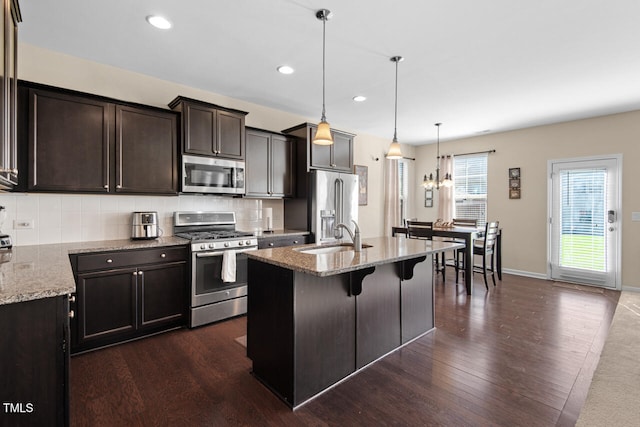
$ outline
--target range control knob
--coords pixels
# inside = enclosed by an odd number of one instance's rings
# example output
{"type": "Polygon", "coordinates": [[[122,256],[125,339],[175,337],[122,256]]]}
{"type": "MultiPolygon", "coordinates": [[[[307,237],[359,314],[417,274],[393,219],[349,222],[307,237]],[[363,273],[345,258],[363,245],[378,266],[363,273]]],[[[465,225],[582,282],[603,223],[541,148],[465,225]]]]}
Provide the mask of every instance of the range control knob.
{"type": "Polygon", "coordinates": [[[209,245],[208,245],[210,249],[213,249],[215,247],[214,243],[209,243],[209,245]]]}
{"type": "Polygon", "coordinates": [[[243,246],[244,244],[244,242],[243,241],[239,241],[238,244],[239,246],[243,246]]]}
{"type": "Polygon", "coordinates": [[[251,245],[251,241],[249,240],[248,240],[244,243],[247,245],[251,245]]]}
{"type": "Polygon", "coordinates": [[[224,247],[229,247],[230,246],[229,242],[225,242],[224,245],[224,247]]]}
{"type": "Polygon", "coordinates": [[[206,245],[205,244],[201,244],[200,247],[200,249],[204,250],[205,248],[206,250],[206,245]]]}

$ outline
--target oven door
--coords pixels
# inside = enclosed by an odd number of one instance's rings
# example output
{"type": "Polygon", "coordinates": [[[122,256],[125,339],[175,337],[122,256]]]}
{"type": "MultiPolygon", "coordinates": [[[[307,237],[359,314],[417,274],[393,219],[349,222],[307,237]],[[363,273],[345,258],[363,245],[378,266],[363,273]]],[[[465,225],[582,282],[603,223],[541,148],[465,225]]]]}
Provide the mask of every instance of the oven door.
{"type": "Polygon", "coordinates": [[[231,160],[184,155],[182,165],[182,178],[183,176],[182,188],[182,192],[210,193],[233,194],[245,194],[245,188],[244,176],[245,176],[244,162],[231,160]]]}
{"type": "Polygon", "coordinates": [[[245,252],[253,250],[257,250],[257,248],[247,248],[249,249],[236,250],[236,282],[224,282],[221,277],[224,251],[205,252],[193,253],[192,258],[192,287],[191,306],[196,307],[222,301],[247,295],[247,279],[248,261],[245,252]]]}

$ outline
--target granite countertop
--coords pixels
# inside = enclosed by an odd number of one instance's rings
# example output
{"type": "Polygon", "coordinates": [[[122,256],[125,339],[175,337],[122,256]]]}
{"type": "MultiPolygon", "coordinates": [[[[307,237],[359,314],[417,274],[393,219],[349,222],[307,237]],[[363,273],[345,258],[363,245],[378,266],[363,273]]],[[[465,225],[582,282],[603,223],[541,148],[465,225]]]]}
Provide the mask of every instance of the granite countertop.
{"type": "Polygon", "coordinates": [[[70,254],[149,248],[166,246],[187,245],[188,240],[170,236],[151,240],[131,240],[127,239],[117,240],[24,246],[14,246],[11,250],[4,249],[0,250],[0,305],[69,294],[75,292],[75,283],[69,258],[70,254]]]}
{"type": "Polygon", "coordinates": [[[301,252],[306,249],[319,248],[333,245],[318,245],[314,244],[291,247],[273,248],[247,252],[246,254],[249,258],[297,271],[318,276],[328,276],[417,257],[429,254],[447,251],[464,247],[464,244],[399,237],[380,237],[363,239],[363,246],[371,244],[371,247],[363,248],[362,252],[347,251],[319,254],[312,254],[301,252]]]}

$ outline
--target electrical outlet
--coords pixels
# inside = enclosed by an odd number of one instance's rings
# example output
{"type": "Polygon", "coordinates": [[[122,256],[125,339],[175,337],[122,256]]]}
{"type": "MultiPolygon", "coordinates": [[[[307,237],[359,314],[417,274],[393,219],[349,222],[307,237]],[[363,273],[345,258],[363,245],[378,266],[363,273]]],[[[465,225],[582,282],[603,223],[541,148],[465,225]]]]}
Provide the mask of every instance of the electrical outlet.
{"type": "Polygon", "coordinates": [[[640,212],[632,212],[632,221],[636,222],[639,221],[640,221],[640,212]]]}
{"type": "Polygon", "coordinates": [[[34,221],[33,219],[29,219],[27,220],[14,220],[14,229],[33,229],[34,227],[34,221]]]}

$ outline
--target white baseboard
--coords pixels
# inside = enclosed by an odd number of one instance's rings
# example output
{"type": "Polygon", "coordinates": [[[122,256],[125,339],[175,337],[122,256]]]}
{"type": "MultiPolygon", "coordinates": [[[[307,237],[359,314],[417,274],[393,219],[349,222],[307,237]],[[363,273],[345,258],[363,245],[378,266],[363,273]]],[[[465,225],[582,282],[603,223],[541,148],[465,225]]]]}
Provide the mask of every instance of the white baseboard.
{"type": "Polygon", "coordinates": [[[537,273],[524,271],[509,269],[504,269],[503,267],[502,271],[503,273],[516,275],[526,277],[539,279],[543,280],[547,280],[547,278],[546,274],[537,273]]]}
{"type": "MultiPolygon", "coordinates": [[[[537,273],[510,269],[505,269],[503,268],[502,272],[507,274],[511,274],[515,275],[520,276],[545,280],[549,280],[546,274],[537,273]]],[[[631,286],[627,286],[623,285],[620,291],[635,292],[640,293],[640,287],[631,286]]],[[[612,289],[608,288],[606,289],[612,289]]]]}

